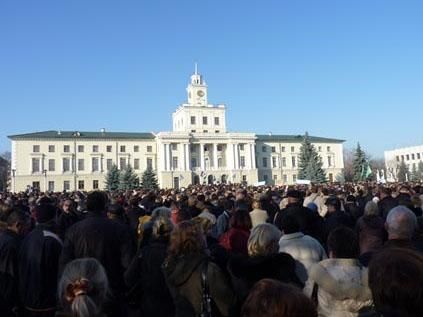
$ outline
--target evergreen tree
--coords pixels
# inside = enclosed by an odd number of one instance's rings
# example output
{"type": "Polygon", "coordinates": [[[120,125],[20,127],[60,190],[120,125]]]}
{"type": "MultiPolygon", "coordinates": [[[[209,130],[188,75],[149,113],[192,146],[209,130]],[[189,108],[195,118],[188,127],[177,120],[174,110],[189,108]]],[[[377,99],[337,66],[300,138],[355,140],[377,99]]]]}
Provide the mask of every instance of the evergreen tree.
{"type": "Polygon", "coordinates": [[[353,170],[354,174],[353,179],[355,182],[362,181],[366,179],[366,173],[368,165],[367,165],[365,152],[361,149],[360,145],[358,142],[356,150],[354,154],[353,166],[353,170]]]}
{"type": "Polygon", "coordinates": [[[113,164],[108,172],[106,176],[106,187],[110,192],[119,188],[120,178],[120,172],[115,164],[113,164]]]}
{"type": "Polygon", "coordinates": [[[402,161],[399,166],[397,174],[397,178],[399,182],[404,182],[408,180],[409,180],[409,171],[404,161],[402,161]]]}
{"type": "Polygon", "coordinates": [[[325,172],[322,167],[323,164],[321,158],[318,154],[314,147],[309,140],[308,133],[306,132],[300,149],[299,164],[299,170],[298,179],[305,179],[315,183],[323,183],[327,181],[325,172]]]}
{"type": "Polygon", "coordinates": [[[128,164],[124,170],[122,170],[120,176],[119,189],[124,190],[131,190],[136,188],[139,187],[139,179],[137,175],[135,173],[132,167],[128,164]]]}
{"type": "Polygon", "coordinates": [[[416,164],[413,164],[411,172],[411,181],[418,181],[420,180],[418,168],[417,168],[416,164]]]}
{"type": "Polygon", "coordinates": [[[420,161],[418,164],[417,173],[418,179],[419,181],[423,181],[423,161],[420,161]]]}
{"type": "Polygon", "coordinates": [[[150,168],[149,168],[145,170],[142,176],[142,179],[141,184],[144,189],[156,189],[159,187],[158,184],[157,178],[155,172],[150,168]]]}

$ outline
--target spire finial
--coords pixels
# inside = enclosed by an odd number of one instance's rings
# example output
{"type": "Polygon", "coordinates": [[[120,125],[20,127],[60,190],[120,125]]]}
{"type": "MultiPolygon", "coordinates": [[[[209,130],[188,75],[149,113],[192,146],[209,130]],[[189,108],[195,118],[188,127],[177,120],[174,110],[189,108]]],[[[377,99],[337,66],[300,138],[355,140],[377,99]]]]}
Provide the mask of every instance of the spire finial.
{"type": "Polygon", "coordinates": [[[195,64],[195,75],[198,75],[198,66],[196,61],[195,64]]]}

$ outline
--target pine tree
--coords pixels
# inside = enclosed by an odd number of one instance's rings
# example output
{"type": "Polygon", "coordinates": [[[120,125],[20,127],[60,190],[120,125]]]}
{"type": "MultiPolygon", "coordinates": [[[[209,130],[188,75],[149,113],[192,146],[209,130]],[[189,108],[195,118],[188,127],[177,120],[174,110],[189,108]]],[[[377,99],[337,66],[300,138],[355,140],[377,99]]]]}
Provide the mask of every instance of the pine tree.
{"type": "Polygon", "coordinates": [[[120,176],[119,189],[124,190],[131,190],[136,188],[139,187],[139,179],[137,175],[135,173],[133,169],[130,165],[127,165],[125,169],[121,172],[120,176]]]}
{"type": "Polygon", "coordinates": [[[423,181],[423,161],[420,161],[418,164],[417,172],[418,178],[419,181],[423,181]]]}
{"type": "Polygon", "coordinates": [[[144,189],[156,189],[158,188],[158,184],[156,175],[154,171],[150,168],[149,168],[145,170],[142,176],[142,179],[141,184],[144,189]]]}
{"type": "Polygon", "coordinates": [[[106,176],[106,187],[110,192],[119,188],[120,178],[120,172],[115,164],[113,164],[108,172],[106,176]]]}
{"type": "Polygon", "coordinates": [[[361,148],[359,143],[358,142],[356,150],[354,154],[353,167],[354,175],[353,180],[356,182],[360,181],[365,180],[365,172],[367,169],[366,157],[365,153],[361,148]]]}
{"type": "Polygon", "coordinates": [[[411,172],[411,181],[418,181],[420,180],[418,168],[417,168],[416,164],[413,164],[411,172]]]}
{"type": "Polygon", "coordinates": [[[397,178],[399,182],[404,182],[408,180],[409,180],[409,172],[408,168],[405,163],[406,162],[402,161],[399,166],[397,174],[397,178]]]}
{"type": "Polygon", "coordinates": [[[315,183],[323,183],[327,181],[325,172],[322,167],[323,165],[321,158],[318,154],[314,147],[309,140],[308,132],[306,132],[300,149],[299,164],[299,170],[298,179],[305,179],[315,183]]]}

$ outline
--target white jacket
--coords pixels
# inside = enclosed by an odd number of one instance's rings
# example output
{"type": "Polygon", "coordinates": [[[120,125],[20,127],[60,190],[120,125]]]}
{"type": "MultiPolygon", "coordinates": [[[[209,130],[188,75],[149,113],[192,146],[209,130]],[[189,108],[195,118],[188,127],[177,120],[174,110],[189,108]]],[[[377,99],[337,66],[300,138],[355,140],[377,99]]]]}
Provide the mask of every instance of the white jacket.
{"type": "Polygon", "coordinates": [[[327,258],[326,252],[320,243],[312,237],[299,232],[289,234],[284,234],[279,241],[279,252],[284,252],[290,254],[296,261],[296,274],[305,285],[303,290],[306,295],[311,296],[313,283],[309,281],[309,276],[308,272],[311,266],[327,258]]]}

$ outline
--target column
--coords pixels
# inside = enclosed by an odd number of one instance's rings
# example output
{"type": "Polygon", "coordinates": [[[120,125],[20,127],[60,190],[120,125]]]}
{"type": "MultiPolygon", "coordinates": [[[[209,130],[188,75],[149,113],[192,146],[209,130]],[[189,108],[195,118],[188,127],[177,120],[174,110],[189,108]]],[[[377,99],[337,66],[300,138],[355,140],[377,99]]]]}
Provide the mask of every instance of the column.
{"type": "Polygon", "coordinates": [[[251,158],[251,168],[254,169],[256,168],[255,159],[255,149],[254,144],[250,144],[251,158]]]}
{"type": "Polygon", "coordinates": [[[219,169],[218,168],[218,162],[217,147],[217,143],[214,143],[213,146],[213,165],[215,170],[219,169]]]}
{"type": "Polygon", "coordinates": [[[167,169],[167,144],[163,144],[163,152],[162,163],[163,171],[166,171],[167,169]]]}
{"type": "Polygon", "coordinates": [[[186,144],[185,151],[185,170],[189,171],[190,169],[190,144],[188,144],[190,143],[186,144]]]}
{"type": "Polygon", "coordinates": [[[201,142],[199,145],[200,149],[200,165],[201,171],[204,171],[205,170],[204,153],[204,146],[201,142]]]}
{"type": "Polygon", "coordinates": [[[239,156],[240,156],[239,144],[238,143],[234,145],[235,147],[234,151],[235,155],[235,169],[239,169],[240,167],[240,160],[239,156]]]}
{"type": "Polygon", "coordinates": [[[226,152],[225,156],[226,162],[226,169],[231,170],[235,169],[234,168],[234,159],[233,150],[233,146],[231,143],[227,143],[226,148],[226,152]]]}
{"type": "Polygon", "coordinates": [[[173,170],[172,157],[172,148],[171,144],[168,144],[168,164],[169,170],[173,170]]]}

